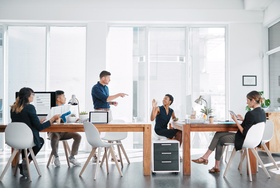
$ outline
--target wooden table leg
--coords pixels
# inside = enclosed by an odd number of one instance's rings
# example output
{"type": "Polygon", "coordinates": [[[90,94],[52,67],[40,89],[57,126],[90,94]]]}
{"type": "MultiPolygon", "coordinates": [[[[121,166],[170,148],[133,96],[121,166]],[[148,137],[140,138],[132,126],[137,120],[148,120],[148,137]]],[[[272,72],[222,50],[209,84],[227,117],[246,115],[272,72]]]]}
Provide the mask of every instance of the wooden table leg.
{"type": "Polygon", "coordinates": [[[184,126],[183,124],[183,133],[182,131],[183,140],[182,144],[183,150],[183,175],[190,175],[191,173],[191,163],[190,165],[191,152],[190,135],[190,126],[189,124],[185,124],[184,126]]]}
{"type": "MultiPolygon", "coordinates": [[[[20,152],[18,152],[14,158],[11,164],[12,167],[16,167],[17,163],[18,164],[20,156],[20,152]]],[[[12,154],[14,149],[12,147],[11,150],[11,154],[12,154]]]]}
{"type": "MultiPolygon", "coordinates": [[[[249,151],[249,156],[250,160],[251,170],[252,175],[257,173],[257,160],[255,156],[254,155],[250,149],[249,151]]],[[[247,169],[247,173],[248,175],[248,171],[247,169]]]]}
{"type": "Polygon", "coordinates": [[[151,143],[151,127],[149,126],[145,126],[143,134],[143,167],[144,175],[151,175],[151,143]]]}

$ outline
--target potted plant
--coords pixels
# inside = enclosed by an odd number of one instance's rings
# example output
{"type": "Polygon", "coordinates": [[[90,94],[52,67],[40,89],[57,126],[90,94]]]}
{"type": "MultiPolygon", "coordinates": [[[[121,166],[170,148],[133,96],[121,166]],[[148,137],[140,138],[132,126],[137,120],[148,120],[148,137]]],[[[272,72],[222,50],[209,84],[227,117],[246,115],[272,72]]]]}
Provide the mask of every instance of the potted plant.
{"type": "Polygon", "coordinates": [[[209,115],[209,123],[212,124],[214,123],[214,115],[210,114],[209,115]]]}
{"type": "Polygon", "coordinates": [[[77,119],[75,114],[70,114],[68,118],[69,122],[71,123],[75,123],[77,119]]]}
{"type": "Polygon", "coordinates": [[[89,118],[88,113],[89,112],[83,111],[79,113],[79,118],[81,122],[83,122],[87,120],[89,118]]]}
{"type": "Polygon", "coordinates": [[[204,119],[208,119],[209,114],[212,113],[213,109],[209,107],[209,108],[205,106],[203,106],[205,107],[201,109],[201,113],[205,114],[204,115],[203,119],[204,117],[204,119]]]}

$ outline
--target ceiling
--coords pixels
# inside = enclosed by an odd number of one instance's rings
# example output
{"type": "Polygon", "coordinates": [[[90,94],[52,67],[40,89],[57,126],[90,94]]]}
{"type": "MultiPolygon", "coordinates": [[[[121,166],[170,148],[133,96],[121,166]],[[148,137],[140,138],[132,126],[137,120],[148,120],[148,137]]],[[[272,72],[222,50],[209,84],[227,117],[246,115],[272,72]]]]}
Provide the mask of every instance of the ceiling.
{"type": "Polygon", "coordinates": [[[265,10],[269,4],[270,4],[275,0],[244,0],[244,6],[245,10],[265,10]]]}

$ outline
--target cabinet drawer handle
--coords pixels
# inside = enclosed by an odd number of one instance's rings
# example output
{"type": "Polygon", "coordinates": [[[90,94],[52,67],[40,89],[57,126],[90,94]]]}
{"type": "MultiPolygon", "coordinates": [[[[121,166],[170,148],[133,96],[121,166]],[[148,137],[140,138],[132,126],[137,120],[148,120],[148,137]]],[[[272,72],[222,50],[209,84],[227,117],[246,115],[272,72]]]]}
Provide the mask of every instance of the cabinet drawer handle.
{"type": "Polygon", "coordinates": [[[160,144],[163,146],[170,146],[172,144],[160,144]]]}
{"type": "Polygon", "coordinates": [[[173,163],[170,161],[163,161],[161,162],[166,164],[169,163],[173,163]]]}
{"type": "Polygon", "coordinates": [[[163,152],[160,154],[167,155],[171,155],[173,153],[169,152],[163,152]]]}

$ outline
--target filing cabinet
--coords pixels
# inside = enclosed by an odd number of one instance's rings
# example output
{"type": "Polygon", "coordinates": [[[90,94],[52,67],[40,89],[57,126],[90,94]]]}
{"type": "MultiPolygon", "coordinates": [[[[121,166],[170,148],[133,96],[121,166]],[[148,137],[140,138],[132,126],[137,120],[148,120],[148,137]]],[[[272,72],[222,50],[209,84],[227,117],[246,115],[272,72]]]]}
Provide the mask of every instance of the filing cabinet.
{"type": "Polygon", "coordinates": [[[180,145],[179,141],[175,140],[154,140],[152,144],[152,171],[153,173],[160,172],[179,172],[180,170],[180,160],[179,149],[180,145]]]}

